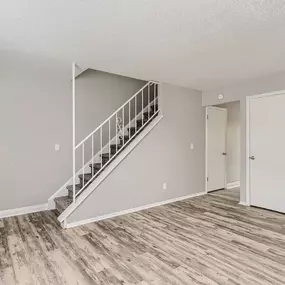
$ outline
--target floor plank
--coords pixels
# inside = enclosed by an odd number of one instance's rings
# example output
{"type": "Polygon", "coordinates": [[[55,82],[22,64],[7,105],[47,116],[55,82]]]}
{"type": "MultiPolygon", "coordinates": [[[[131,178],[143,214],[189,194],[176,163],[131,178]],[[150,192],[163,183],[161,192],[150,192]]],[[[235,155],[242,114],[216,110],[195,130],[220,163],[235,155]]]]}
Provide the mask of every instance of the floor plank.
{"type": "Polygon", "coordinates": [[[48,211],[4,219],[0,220],[0,285],[24,285],[43,284],[52,285],[75,284],[79,285],[92,284],[134,284],[141,285],[172,284],[215,285],[220,284],[273,285],[285,285],[285,215],[261,209],[242,206],[238,204],[239,198],[239,189],[214,191],[207,195],[170,204],[123,216],[66,230],[61,229],[54,212],[48,211]]]}

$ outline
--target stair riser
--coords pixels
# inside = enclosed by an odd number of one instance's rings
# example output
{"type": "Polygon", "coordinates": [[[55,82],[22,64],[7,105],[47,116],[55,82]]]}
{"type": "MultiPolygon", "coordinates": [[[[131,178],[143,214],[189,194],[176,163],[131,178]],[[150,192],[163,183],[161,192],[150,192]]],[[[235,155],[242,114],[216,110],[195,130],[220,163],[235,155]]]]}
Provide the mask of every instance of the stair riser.
{"type": "Polygon", "coordinates": [[[59,214],[60,215],[64,210],[59,204],[55,202],[55,208],[56,210],[59,214]]]}
{"type": "Polygon", "coordinates": [[[116,149],[116,147],[111,147],[111,154],[113,155],[117,153],[117,151],[118,151],[123,147],[121,146],[116,149]]]}
{"type": "Polygon", "coordinates": [[[90,164],[90,173],[92,173],[94,175],[98,172],[100,171],[101,167],[99,168],[94,166],[93,169],[93,173],[92,171],[92,167],[90,164]]]}
{"type": "Polygon", "coordinates": [[[137,128],[139,129],[140,128],[147,123],[148,120],[146,119],[144,119],[142,123],[142,120],[137,121],[137,128]]]}
{"type": "MultiPolygon", "coordinates": [[[[80,182],[79,181],[80,191],[83,187],[83,178],[79,177],[79,180],[80,182]]],[[[84,181],[84,186],[86,186],[86,185],[90,180],[89,178],[88,180],[85,176],[84,181]]],[[[93,175],[95,175],[92,179],[93,181],[97,176],[95,174],[99,171],[96,169],[98,171],[94,171],[93,175]]],[[[71,197],[73,196],[73,192],[72,190],[68,190],[68,193],[72,193],[71,196],[69,194],[69,197],[71,197]]],[[[91,170],[90,173],[92,170],[92,169],[90,166],[91,170]]],[[[78,192],[77,190],[76,193],[78,192]]],[[[82,191],[84,191],[83,189],[82,191]]]]}
{"type": "Polygon", "coordinates": [[[107,157],[105,158],[104,156],[102,159],[102,163],[105,164],[109,161],[109,158],[107,157]]]}
{"type": "MultiPolygon", "coordinates": [[[[73,191],[69,190],[68,191],[68,196],[71,198],[73,198],[73,191]]],[[[76,192],[76,193],[77,194],[79,191],[76,192]]],[[[83,189],[82,191],[84,191],[83,189]]],[[[80,193],[81,195],[81,192],[80,193]]]]}
{"type": "MultiPolygon", "coordinates": [[[[146,125],[146,124],[149,120],[148,117],[148,113],[144,115],[143,124],[146,125]]],[[[142,126],[142,120],[138,120],[137,123],[137,128],[141,128],[142,126]]],[[[150,116],[149,117],[153,116],[154,112],[150,112],[150,116]]]]}
{"type": "MultiPolygon", "coordinates": [[[[83,186],[83,178],[79,178],[80,182],[79,185],[80,183],[80,188],[84,187],[83,186]]],[[[86,179],[84,179],[85,181],[84,182],[84,186],[90,181],[86,179]]]]}
{"type": "Polygon", "coordinates": [[[157,104],[153,106],[152,105],[151,109],[154,114],[158,109],[158,105],[157,104]]]}
{"type": "Polygon", "coordinates": [[[144,120],[148,120],[150,118],[154,115],[154,112],[150,112],[148,115],[148,113],[144,113],[144,120]]]}
{"type": "Polygon", "coordinates": [[[142,127],[138,127],[136,128],[132,128],[128,129],[129,132],[131,136],[135,136],[133,135],[137,134],[143,130],[143,128],[142,127]]]}
{"type": "MultiPolygon", "coordinates": [[[[129,140],[129,136],[128,138],[124,138],[124,143],[126,144],[129,140]]],[[[120,143],[123,144],[123,139],[122,140],[121,138],[120,143]]]]}
{"type": "MultiPolygon", "coordinates": [[[[73,188],[71,184],[71,188],[70,186],[67,190],[68,190],[68,197],[72,198],[73,196],[73,188]]],[[[75,190],[75,194],[76,194],[81,190],[78,186],[77,184],[75,190]]]]}

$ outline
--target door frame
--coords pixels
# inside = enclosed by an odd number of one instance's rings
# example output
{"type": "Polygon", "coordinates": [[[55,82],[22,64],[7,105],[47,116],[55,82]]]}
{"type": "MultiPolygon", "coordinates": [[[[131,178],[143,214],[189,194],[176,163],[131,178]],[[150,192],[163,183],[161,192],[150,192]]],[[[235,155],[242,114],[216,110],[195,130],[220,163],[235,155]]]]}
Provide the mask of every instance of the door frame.
{"type": "MultiPolygon", "coordinates": [[[[208,111],[209,109],[216,110],[225,111],[226,113],[226,121],[225,140],[225,150],[227,153],[227,143],[226,145],[227,139],[227,109],[225,108],[211,106],[207,106],[205,110],[205,193],[208,193],[208,169],[208,111]]],[[[227,166],[227,156],[224,156],[225,162],[225,176],[224,187],[226,190],[227,180],[227,170],[226,172],[227,166]]]]}
{"type": "Polygon", "coordinates": [[[285,90],[280,90],[282,91],[277,91],[265,93],[254,95],[250,95],[246,96],[246,198],[245,205],[250,206],[251,206],[251,198],[250,179],[251,179],[250,172],[250,158],[249,160],[250,154],[250,104],[251,100],[257,99],[270,96],[285,95],[285,90]]]}

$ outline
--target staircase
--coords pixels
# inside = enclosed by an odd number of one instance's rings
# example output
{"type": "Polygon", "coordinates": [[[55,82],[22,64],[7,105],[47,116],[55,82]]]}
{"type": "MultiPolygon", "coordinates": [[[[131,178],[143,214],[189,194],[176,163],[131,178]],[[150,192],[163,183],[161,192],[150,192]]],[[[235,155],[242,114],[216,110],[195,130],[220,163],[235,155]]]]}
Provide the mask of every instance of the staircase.
{"type": "Polygon", "coordinates": [[[107,119],[75,147],[73,161],[74,165],[78,170],[69,181],[50,198],[55,204],[55,208],[59,216],[58,218],[60,222],[65,221],[70,214],[76,209],[82,201],[88,197],[111,172],[141,139],[142,135],[147,134],[150,130],[151,124],[156,121],[161,112],[159,107],[159,84],[155,82],[149,82],[143,87],[118,109],[107,119]],[[77,158],[79,154],[81,156],[79,160],[77,158]]]}

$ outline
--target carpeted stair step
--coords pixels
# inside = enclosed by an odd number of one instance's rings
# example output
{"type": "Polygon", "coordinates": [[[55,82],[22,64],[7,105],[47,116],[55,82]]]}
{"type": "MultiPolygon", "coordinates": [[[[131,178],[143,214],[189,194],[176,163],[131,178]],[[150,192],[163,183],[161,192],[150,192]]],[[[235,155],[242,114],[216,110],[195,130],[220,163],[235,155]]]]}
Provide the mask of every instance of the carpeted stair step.
{"type": "Polygon", "coordinates": [[[78,175],[79,179],[80,179],[80,183],[81,187],[87,183],[92,177],[92,174],[90,173],[85,173],[84,175],[82,174],[78,175]],[[83,180],[84,178],[84,182],[83,184],[83,180]]]}
{"type": "Polygon", "coordinates": [[[103,164],[105,164],[112,158],[112,154],[108,153],[105,153],[101,155],[100,154],[103,164]]]}
{"type": "Polygon", "coordinates": [[[138,129],[142,127],[143,124],[147,124],[145,123],[149,120],[145,119],[142,119],[144,120],[140,119],[136,121],[137,125],[137,127],[138,129]]]}
{"type": "Polygon", "coordinates": [[[137,132],[135,131],[139,130],[139,128],[131,127],[129,128],[128,129],[128,130],[131,136],[132,136],[137,132]]]}
{"type": "Polygon", "coordinates": [[[71,197],[67,196],[61,196],[63,197],[58,197],[54,199],[56,207],[56,209],[59,213],[60,215],[71,203],[72,205],[73,199],[71,197]]]}
{"type": "Polygon", "coordinates": [[[89,166],[91,169],[91,173],[92,171],[92,165],[93,167],[93,171],[94,173],[92,174],[95,174],[100,170],[102,165],[100,164],[102,163],[93,163],[93,166],[91,163],[89,166]]]}
{"type": "Polygon", "coordinates": [[[123,144],[123,140],[125,144],[126,143],[128,142],[130,138],[129,135],[125,135],[124,138],[120,139],[121,143],[120,141],[120,144],[123,144]]]}
{"type": "Polygon", "coordinates": [[[144,119],[147,120],[153,116],[154,114],[154,112],[152,111],[150,112],[144,112],[143,116],[144,114],[144,119]]]}
{"type": "MultiPolygon", "coordinates": [[[[73,185],[70,185],[66,187],[68,191],[68,196],[72,198],[73,196],[73,185]]],[[[81,187],[81,186],[80,184],[76,184],[75,187],[75,194],[76,194],[80,191],[81,187]]]]}
{"type": "Polygon", "coordinates": [[[158,109],[158,104],[154,104],[156,105],[152,105],[151,108],[153,113],[155,113],[158,109]]]}
{"type": "Polygon", "coordinates": [[[122,144],[117,144],[119,145],[115,144],[112,144],[110,147],[111,151],[111,155],[117,154],[115,153],[120,150],[122,148],[122,144]]]}
{"type": "MultiPolygon", "coordinates": [[[[136,134],[137,134],[143,130],[145,126],[149,123],[148,120],[148,115],[150,115],[150,117],[154,115],[154,112],[149,112],[151,113],[145,112],[144,115],[144,120],[141,119],[137,120],[137,129],[136,127],[132,127],[128,128],[129,133],[132,138],[136,134]],[[142,123],[143,121],[145,125],[142,128],[142,123]],[[147,121],[147,124],[146,123],[147,121]]],[[[157,114],[156,115],[157,117],[157,114]]]]}

